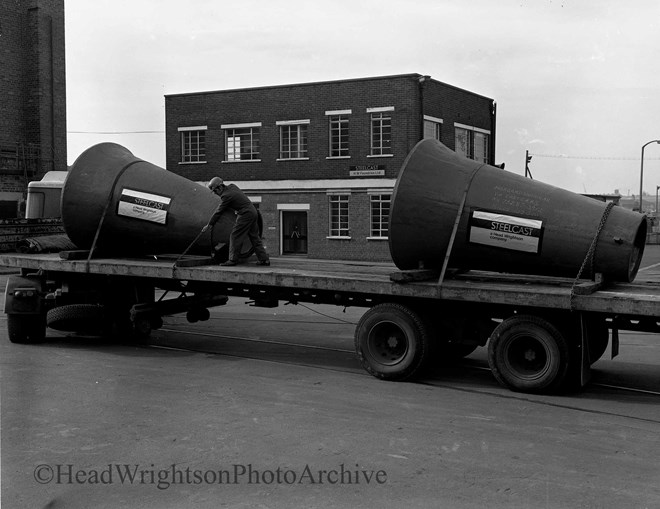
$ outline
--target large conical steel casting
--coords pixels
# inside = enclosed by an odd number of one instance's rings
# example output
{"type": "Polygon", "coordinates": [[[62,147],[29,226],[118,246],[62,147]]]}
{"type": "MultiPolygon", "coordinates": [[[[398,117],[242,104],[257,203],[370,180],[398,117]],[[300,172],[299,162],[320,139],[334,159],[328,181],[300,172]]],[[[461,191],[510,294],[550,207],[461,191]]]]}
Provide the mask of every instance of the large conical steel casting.
{"type": "MultiPolygon", "coordinates": [[[[95,249],[108,253],[124,253],[147,254],[164,253],[179,254],[184,252],[198,235],[219,203],[220,199],[204,186],[135,157],[128,149],[113,143],[101,143],[90,148],[80,155],[71,168],[62,192],[61,205],[64,228],[70,239],[81,249],[89,249],[94,245],[95,249]]],[[[204,234],[188,252],[210,255],[214,244],[227,242],[234,222],[233,213],[223,214],[212,230],[204,234]]]]}
{"type": "Polygon", "coordinates": [[[437,140],[426,139],[418,143],[404,162],[395,187],[390,211],[389,244],[393,260],[400,269],[441,269],[451,244],[449,267],[453,268],[568,277],[576,278],[582,267],[582,278],[601,273],[611,280],[632,281],[637,273],[645,245],[646,219],[643,215],[508,172],[458,155],[437,140]]]}

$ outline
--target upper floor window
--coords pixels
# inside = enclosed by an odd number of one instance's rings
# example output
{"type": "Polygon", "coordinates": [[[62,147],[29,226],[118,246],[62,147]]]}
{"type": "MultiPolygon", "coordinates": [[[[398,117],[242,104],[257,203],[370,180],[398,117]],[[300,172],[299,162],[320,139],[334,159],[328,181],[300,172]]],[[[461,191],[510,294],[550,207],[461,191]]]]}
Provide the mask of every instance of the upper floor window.
{"type": "Polygon", "coordinates": [[[206,162],[205,145],[205,141],[207,126],[196,126],[192,127],[182,127],[178,128],[181,138],[180,137],[181,147],[181,154],[180,163],[191,163],[206,162]]]}
{"type": "Polygon", "coordinates": [[[231,162],[240,161],[260,161],[260,131],[261,123],[260,123],[238,124],[230,124],[222,125],[221,128],[225,130],[225,161],[231,162]]]}
{"type": "Polygon", "coordinates": [[[435,118],[430,116],[424,115],[424,128],[423,139],[435,139],[441,141],[442,137],[442,119],[435,118]]]}
{"type": "Polygon", "coordinates": [[[489,147],[489,142],[490,132],[486,130],[460,124],[455,124],[455,152],[471,159],[481,162],[488,163],[490,158],[489,147]]]}
{"type": "Polygon", "coordinates": [[[489,134],[482,132],[478,131],[474,131],[473,134],[474,141],[473,142],[474,149],[473,151],[474,155],[474,159],[481,162],[488,163],[490,158],[489,149],[489,134]]]}
{"type": "Polygon", "coordinates": [[[341,111],[326,111],[329,121],[329,157],[349,157],[349,116],[352,110],[343,110],[341,111]]]}
{"type": "Polygon", "coordinates": [[[297,120],[295,121],[281,121],[276,123],[280,129],[280,152],[279,159],[303,159],[308,157],[308,130],[309,120],[297,120]]]}
{"type": "Polygon", "coordinates": [[[384,107],[382,108],[370,108],[366,111],[371,113],[371,145],[370,156],[387,156],[392,155],[392,117],[391,113],[395,107],[384,107]]]}

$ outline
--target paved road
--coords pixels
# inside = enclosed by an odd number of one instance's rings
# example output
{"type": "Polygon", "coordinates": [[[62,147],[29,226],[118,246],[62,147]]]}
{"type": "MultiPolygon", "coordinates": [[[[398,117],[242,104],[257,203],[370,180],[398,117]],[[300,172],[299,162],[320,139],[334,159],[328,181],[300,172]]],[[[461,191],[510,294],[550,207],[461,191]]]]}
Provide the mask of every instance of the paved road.
{"type": "MultiPolygon", "coordinates": [[[[40,346],[13,345],[6,340],[6,321],[0,317],[0,357],[3,507],[284,508],[296,507],[517,508],[660,508],[660,397],[649,392],[632,392],[606,386],[619,384],[644,389],[660,389],[660,344],[656,335],[623,335],[620,358],[600,361],[595,365],[594,382],[581,393],[567,396],[531,396],[512,393],[499,387],[484,366],[484,353],[478,350],[462,365],[442,368],[418,383],[386,383],[364,374],[352,353],[352,333],[361,311],[326,307],[283,306],[270,310],[249,308],[240,300],[214,311],[211,321],[193,326],[178,318],[168,319],[165,329],[154,335],[154,346],[143,347],[49,332],[49,342],[40,346]]],[[[659,273],[660,249],[647,250],[640,277],[656,278],[659,273]]]]}

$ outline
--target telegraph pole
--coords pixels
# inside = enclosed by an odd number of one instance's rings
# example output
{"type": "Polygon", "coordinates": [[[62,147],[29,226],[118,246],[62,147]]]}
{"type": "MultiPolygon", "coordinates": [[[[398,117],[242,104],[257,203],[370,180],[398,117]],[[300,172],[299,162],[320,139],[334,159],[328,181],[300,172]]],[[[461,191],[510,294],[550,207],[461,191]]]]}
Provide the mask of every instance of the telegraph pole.
{"type": "Polygon", "coordinates": [[[530,177],[528,178],[533,179],[533,177],[530,169],[529,168],[529,164],[532,160],[532,156],[529,155],[529,151],[527,149],[526,152],[525,171],[525,177],[530,177]]]}

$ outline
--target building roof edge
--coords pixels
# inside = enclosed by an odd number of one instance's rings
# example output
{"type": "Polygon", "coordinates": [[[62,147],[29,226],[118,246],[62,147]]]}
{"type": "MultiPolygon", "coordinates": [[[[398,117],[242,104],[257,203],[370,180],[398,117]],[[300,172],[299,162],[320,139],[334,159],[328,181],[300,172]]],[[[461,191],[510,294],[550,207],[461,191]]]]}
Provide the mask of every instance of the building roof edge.
{"type": "Polygon", "coordinates": [[[410,78],[419,79],[423,75],[416,73],[401,74],[355,78],[306,82],[293,83],[276,85],[269,85],[252,87],[225,89],[191,92],[186,92],[170,94],[165,94],[165,98],[172,97],[201,95],[221,93],[232,92],[262,90],[270,89],[320,85],[346,83],[364,81],[382,80],[396,78],[410,78]]]}

